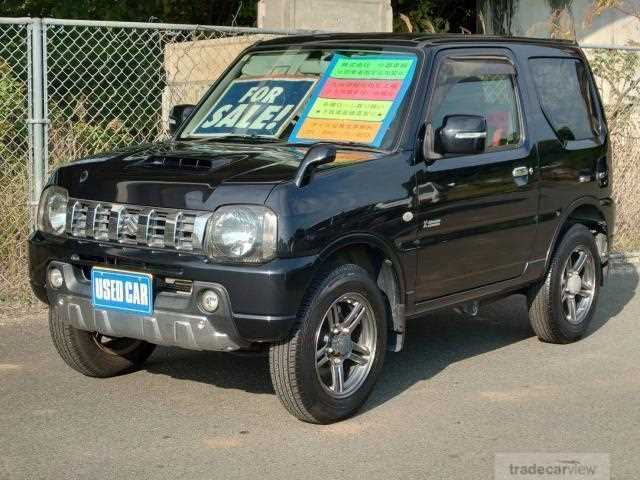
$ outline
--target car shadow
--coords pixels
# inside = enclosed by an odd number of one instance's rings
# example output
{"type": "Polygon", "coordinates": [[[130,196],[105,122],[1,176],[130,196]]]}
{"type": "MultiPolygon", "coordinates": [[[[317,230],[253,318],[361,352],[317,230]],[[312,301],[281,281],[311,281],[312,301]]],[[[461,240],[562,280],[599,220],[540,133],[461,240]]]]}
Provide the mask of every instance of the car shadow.
{"type": "MultiPolygon", "coordinates": [[[[370,398],[362,411],[371,410],[400,394],[416,383],[432,378],[451,364],[531,338],[534,334],[529,325],[525,296],[515,295],[503,300],[481,307],[479,315],[474,317],[447,309],[409,322],[407,339],[403,351],[396,354],[388,352],[382,375],[370,398]]],[[[215,385],[220,388],[238,389],[257,394],[274,394],[270,378],[267,357],[263,354],[235,354],[212,352],[202,352],[159,347],[147,364],[145,369],[151,373],[215,385]]],[[[598,308],[587,335],[591,335],[606,326],[607,322],[618,314],[635,294],[639,278],[636,268],[630,266],[611,275],[601,292],[598,308]]]]}
{"type": "Polygon", "coordinates": [[[611,318],[616,316],[633,297],[636,293],[638,284],[640,280],[640,265],[629,263],[622,257],[611,268],[611,272],[600,293],[596,314],[592,320],[586,335],[588,337],[604,326],[611,318]]]}
{"type": "Polygon", "coordinates": [[[534,336],[527,320],[526,300],[524,295],[513,295],[503,300],[481,307],[477,316],[457,313],[451,309],[434,312],[423,317],[409,321],[407,325],[407,338],[402,352],[398,354],[389,353],[386,358],[384,371],[378,384],[362,412],[371,410],[403,392],[419,382],[430,379],[452,364],[460,361],[514,344],[534,336]]]}
{"type": "Polygon", "coordinates": [[[266,354],[241,354],[218,352],[188,350],[177,348],[158,347],[152,356],[145,365],[144,369],[151,373],[169,376],[178,379],[200,382],[227,389],[237,389],[257,394],[275,394],[269,372],[268,360],[266,354]]]}
{"type": "MultiPolygon", "coordinates": [[[[478,316],[459,315],[450,310],[436,312],[424,318],[413,320],[407,326],[408,333],[405,347],[400,354],[389,354],[385,362],[385,367],[378,385],[362,411],[371,410],[398,395],[416,383],[433,377],[453,363],[525,340],[535,335],[529,324],[525,295],[514,295],[481,308],[478,316]]],[[[637,265],[620,264],[601,289],[598,306],[585,337],[592,335],[602,328],[623,309],[636,293],[639,278],[637,265]]]]}

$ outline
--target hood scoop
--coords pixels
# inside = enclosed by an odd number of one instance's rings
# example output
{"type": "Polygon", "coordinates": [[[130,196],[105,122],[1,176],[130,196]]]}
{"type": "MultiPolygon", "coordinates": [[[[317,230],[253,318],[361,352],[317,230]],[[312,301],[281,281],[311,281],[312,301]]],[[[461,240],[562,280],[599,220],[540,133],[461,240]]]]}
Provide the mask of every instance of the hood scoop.
{"type": "Polygon", "coordinates": [[[158,168],[170,170],[185,171],[210,171],[219,169],[239,161],[245,160],[249,155],[231,155],[215,158],[207,158],[188,156],[162,155],[152,155],[145,158],[138,163],[139,166],[153,168],[158,168]]]}

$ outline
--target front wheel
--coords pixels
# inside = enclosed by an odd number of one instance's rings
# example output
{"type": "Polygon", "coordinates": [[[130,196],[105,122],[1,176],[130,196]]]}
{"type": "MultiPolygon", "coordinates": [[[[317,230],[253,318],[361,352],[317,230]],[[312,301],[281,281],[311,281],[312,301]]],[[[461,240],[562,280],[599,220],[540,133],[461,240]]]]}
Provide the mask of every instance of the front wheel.
{"type": "Polygon", "coordinates": [[[330,423],[349,416],[359,409],[368,397],[381,371],[384,359],[387,332],[386,309],[382,294],[374,281],[366,271],[357,265],[348,264],[340,266],[321,276],[315,281],[299,315],[297,324],[289,338],[270,347],[270,371],[275,390],[287,410],[301,420],[313,423],[330,423]]]}
{"type": "Polygon", "coordinates": [[[50,308],[49,313],[49,324],[52,341],[61,358],[73,369],[87,376],[103,378],[115,376],[132,370],[142,365],[154,350],[155,345],[141,340],[126,338],[113,338],[94,332],[90,332],[78,329],[68,324],[55,308],[50,308]]]}

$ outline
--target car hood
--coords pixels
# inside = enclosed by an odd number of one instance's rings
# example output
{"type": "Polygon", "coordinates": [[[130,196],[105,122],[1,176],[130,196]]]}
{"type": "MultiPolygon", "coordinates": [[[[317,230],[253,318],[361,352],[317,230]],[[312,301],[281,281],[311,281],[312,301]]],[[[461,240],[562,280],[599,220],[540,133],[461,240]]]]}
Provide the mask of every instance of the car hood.
{"type": "Polygon", "coordinates": [[[179,142],[148,145],[99,155],[75,161],[57,170],[50,181],[66,188],[72,198],[160,207],[194,209],[210,209],[222,203],[263,203],[275,184],[293,179],[304,153],[304,149],[270,145],[243,145],[195,142],[179,142]]]}

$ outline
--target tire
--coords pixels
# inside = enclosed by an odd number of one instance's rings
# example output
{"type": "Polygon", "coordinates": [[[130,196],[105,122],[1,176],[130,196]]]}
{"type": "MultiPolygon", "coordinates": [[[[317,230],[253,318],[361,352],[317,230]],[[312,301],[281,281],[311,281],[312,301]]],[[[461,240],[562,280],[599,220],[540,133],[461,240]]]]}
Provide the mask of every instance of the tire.
{"type": "Polygon", "coordinates": [[[49,309],[49,326],[51,336],[54,346],[65,363],[75,370],[89,377],[106,378],[116,376],[134,370],[142,365],[155,349],[155,345],[144,341],[124,338],[110,339],[92,332],[77,329],[65,322],[55,309],[49,309]]]}
{"type": "Polygon", "coordinates": [[[363,405],[375,385],[383,366],[387,337],[386,305],[382,293],[368,272],[355,264],[344,264],[318,276],[311,286],[300,310],[296,324],[288,339],[271,345],[269,354],[270,372],[275,391],[285,408],[293,415],[305,422],[325,424],[334,422],[352,415],[363,405]],[[350,314],[362,319],[348,332],[350,314]],[[325,355],[319,355],[318,367],[316,367],[316,355],[323,350],[325,355]],[[339,369],[343,372],[344,382],[340,381],[339,369]],[[333,319],[333,312],[338,315],[338,324],[333,319]]]}
{"type": "Polygon", "coordinates": [[[552,258],[549,269],[544,280],[530,289],[529,296],[529,315],[532,328],[541,341],[552,343],[564,344],[576,341],[584,335],[595,312],[602,279],[602,267],[593,235],[584,225],[575,224],[566,232],[552,258]],[[582,253],[587,257],[580,271],[580,286],[575,278],[575,268],[582,253]],[[588,297],[588,291],[592,291],[591,302],[583,303],[588,297]],[[574,307],[570,306],[572,296],[574,307]],[[579,286],[581,293],[576,293],[579,286]],[[589,256],[594,263],[590,263],[589,256]]]}

